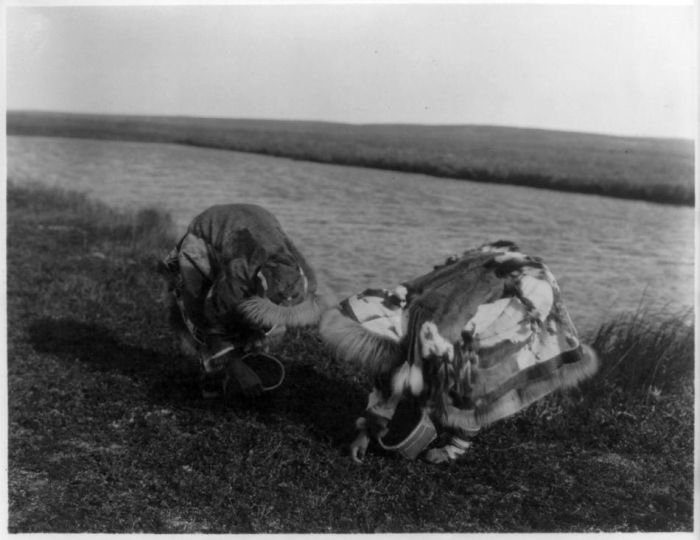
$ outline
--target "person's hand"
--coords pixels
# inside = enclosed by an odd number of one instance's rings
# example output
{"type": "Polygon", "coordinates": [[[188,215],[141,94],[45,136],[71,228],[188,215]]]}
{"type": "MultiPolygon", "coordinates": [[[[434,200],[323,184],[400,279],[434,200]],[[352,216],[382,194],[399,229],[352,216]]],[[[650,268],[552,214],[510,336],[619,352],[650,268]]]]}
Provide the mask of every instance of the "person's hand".
{"type": "Polygon", "coordinates": [[[350,453],[353,460],[357,463],[362,463],[366,453],[369,443],[369,437],[365,431],[361,430],[350,446],[350,453]]]}

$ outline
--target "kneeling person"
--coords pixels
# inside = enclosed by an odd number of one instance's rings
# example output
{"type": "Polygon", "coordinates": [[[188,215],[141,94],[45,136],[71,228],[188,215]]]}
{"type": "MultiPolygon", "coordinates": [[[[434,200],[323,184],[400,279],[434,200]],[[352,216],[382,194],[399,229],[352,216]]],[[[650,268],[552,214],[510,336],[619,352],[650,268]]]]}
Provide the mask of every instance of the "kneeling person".
{"type": "Polygon", "coordinates": [[[198,354],[203,372],[203,392],[206,398],[228,391],[238,391],[250,396],[281,384],[284,373],[282,365],[272,357],[258,355],[258,359],[268,358],[275,361],[279,374],[271,384],[265,384],[256,371],[253,353],[266,352],[272,340],[283,336],[286,328],[316,324],[322,310],[322,300],[316,293],[317,283],[313,270],[282,229],[280,223],[270,212],[259,206],[250,204],[231,204],[213,206],[194,218],[183,237],[159,267],[166,280],[171,324],[180,337],[184,352],[198,354]]]}

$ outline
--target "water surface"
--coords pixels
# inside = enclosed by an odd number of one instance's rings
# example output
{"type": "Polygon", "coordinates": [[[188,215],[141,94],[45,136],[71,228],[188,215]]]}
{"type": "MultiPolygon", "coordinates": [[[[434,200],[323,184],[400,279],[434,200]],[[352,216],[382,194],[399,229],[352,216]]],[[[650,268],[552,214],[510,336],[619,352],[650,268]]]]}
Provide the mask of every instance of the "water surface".
{"type": "Polygon", "coordinates": [[[693,306],[694,216],[691,208],[527,188],[442,179],[421,175],[305,162],[259,155],[175,145],[33,137],[8,137],[8,178],[18,183],[32,181],[82,190],[113,205],[130,209],[155,204],[172,212],[181,233],[191,218],[209,205],[230,202],[254,202],[270,209],[319,273],[319,279],[339,297],[373,286],[390,286],[426,272],[449,255],[492,240],[507,239],[517,242],[524,251],[542,256],[558,280],[575,323],[586,332],[620,311],[635,310],[641,302],[655,311],[693,306]]]}

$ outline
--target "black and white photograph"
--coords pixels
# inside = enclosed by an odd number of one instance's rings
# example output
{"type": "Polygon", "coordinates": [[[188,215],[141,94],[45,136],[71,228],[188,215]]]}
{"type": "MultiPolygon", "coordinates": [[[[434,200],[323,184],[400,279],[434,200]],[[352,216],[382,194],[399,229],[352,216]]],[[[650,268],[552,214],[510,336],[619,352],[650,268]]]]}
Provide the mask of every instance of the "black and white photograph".
{"type": "Polygon", "coordinates": [[[691,539],[695,532],[695,386],[697,63],[697,7],[695,1],[536,2],[143,1],[5,1],[0,8],[5,96],[3,152],[5,166],[2,316],[6,420],[3,532],[81,534],[339,534],[668,533],[691,539]]]}

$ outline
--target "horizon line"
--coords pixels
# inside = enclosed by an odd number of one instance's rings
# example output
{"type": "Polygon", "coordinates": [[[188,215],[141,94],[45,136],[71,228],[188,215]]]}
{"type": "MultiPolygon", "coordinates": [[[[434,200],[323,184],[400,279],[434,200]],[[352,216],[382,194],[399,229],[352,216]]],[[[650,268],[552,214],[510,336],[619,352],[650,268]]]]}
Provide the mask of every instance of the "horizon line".
{"type": "Polygon", "coordinates": [[[356,127],[384,127],[399,126],[404,127],[413,126],[417,127],[452,128],[464,127],[487,128],[497,128],[516,130],[576,134],[620,138],[679,140],[693,143],[697,138],[697,134],[689,136],[673,135],[666,135],[634,134],[592,131],[546,127],[526,126],[511,124],[462,123],[426,123],[403,121],[379,122],[356,122],[332,120],[320,120],[296,118],[292,119],[275,117],[276,118],[232,116],[219,116],[203,114],[174,114],[158,113],[148,114],[144,113],[96,112],[47,109],[16,109],[6,108],[6,114],[37,114],[114,117],[153,118],[167,118],[264,122],[294,123],[301,124],[321,124],[356,127]]]}

